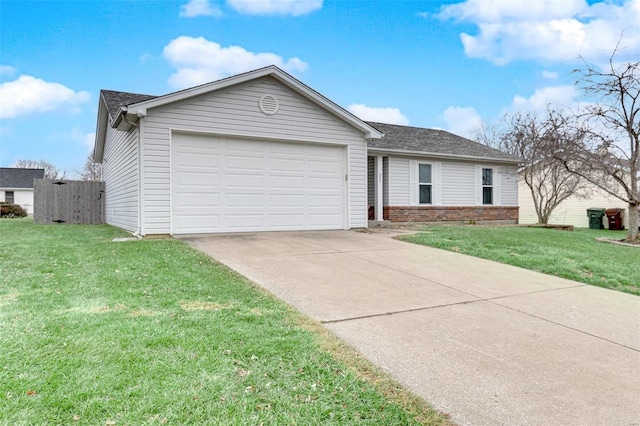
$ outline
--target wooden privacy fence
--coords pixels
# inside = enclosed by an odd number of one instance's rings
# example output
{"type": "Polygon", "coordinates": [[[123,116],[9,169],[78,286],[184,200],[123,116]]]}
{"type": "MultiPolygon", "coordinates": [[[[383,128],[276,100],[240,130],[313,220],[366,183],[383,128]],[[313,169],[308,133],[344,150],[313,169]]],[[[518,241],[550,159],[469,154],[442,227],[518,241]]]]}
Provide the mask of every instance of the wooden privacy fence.
{"type": "Polygon", "coordinates": [[[36,179],[34,187],[34,224],[100,224],[104,223],[104,182],[82,181],[36,179]]]}

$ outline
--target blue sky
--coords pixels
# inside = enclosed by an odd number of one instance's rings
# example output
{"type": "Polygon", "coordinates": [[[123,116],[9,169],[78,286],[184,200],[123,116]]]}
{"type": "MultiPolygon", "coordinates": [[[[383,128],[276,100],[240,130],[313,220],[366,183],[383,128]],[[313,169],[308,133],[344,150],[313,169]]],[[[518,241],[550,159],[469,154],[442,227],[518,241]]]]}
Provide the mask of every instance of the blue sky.
{"type": "Polygon", "coordinates": [[[616,43],[620,42],[619,60],[640,61],[640,0],[593,1],[577,0],[357,1],[343,0],[43,1],[0,1],[0,166],[8,167],[20,159],[43,159],[71,172],[80,171],[93,145],[99,90],[104,89],[159,95],[274,63],[362,119],[446,129],[471,138],[482,123],[491,124],[507,111],[539,111],[551,102],[567,106],[583,101],[571,71],[581,65],[578,55],[595,64],[605,64],[616,43]]]}

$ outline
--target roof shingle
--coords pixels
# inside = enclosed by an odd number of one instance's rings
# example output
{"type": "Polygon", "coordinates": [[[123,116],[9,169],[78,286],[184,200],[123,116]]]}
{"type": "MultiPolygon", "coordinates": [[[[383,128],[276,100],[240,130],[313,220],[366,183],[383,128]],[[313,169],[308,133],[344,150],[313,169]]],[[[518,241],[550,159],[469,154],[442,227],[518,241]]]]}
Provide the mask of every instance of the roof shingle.
{"type": "Polygon", "coordinates": [[[110,116],[113,119],[117,114],[119,108],[151,99],[156,98],[157,96],[123,92],[107,90],[101,90],[101,95],[104,101],[110,116]]]}
{"type": "Polygon", "coordinates": [[[15,188],[34,189],[34,179],[40,179],[44,178],[44,169],[14,168],[0,168],[0,188],[15,188]]]}
{"type": "Polygon", "coordinates": [[[498,150],[443,130],[430,129],[373,122],[366,122],[385,134],[381,139],[368,141],[368,149],[375,149],[426,153],[438,155],[464,156],[518,162],[517,158],[498,150]]]}

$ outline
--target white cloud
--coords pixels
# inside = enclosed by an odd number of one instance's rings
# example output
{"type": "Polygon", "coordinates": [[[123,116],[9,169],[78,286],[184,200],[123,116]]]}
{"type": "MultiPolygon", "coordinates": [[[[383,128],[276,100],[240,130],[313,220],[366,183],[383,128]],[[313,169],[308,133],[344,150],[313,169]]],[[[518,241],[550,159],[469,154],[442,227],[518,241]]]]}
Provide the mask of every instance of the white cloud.
{"type": "Polygon", "coordinates": [[[514,111],[523,111],[536,113],[545,111],[548,106],[554,107],[575,109],[579,105],[578,98],[581,96],[579,91],[574,85],[565,85],[563,86],[556,86],[537,89],[529,98],[518,95],[514,96],[510,109],[514,111]]]}
{"type": "Polygon", "coordinates": [[[538,0],[534,1],[526,0],[493,1],[489,6],[486,0],[468,0],[462,2],[443,6],[439,15],[443,18],[455,18],[463,21],[497,23],[506,20],[532,20],[536,21],[550,19],[558,19],[581,12],[587,7],[586,0],[538,0]]]}
{"type": "Polygon", "coordinates": [[[347,107],[347,110],[361,119],[367,121],[371,121],[391,124],[404,125],[409,125],[409,119],[400,112],[399,108],[381,107],[371,107],[361,104],[352,104],[347,107]]]}
{"type": "Polygon", "coordinates": [[[475,24],[479,31],[476,36],[464,33],[460,35],[467,56],[487,59],[497,64],[502,65],[515,60],[541,60],[563,62],[576,60],[579,55],[590,61],[601,61],[609,57],[619,41],[622,50],[633,56],[638,56],[640,51],[640,0],[623,0],[619,2],[601,2],[589,4],[584,0],[516,0],[492,2],[489,8],[486,0],[467,0],[460,3],[443,6],[438,16],[443,19],[454,19],[475,24]]]}
{"type": "Polygon", "coordinates": [[[446,129],[452,133],[471,139],[475,138],[479,129],[481,129],[483,122],[478,112],[472,107],[468,107],[450,106],[442,114],[441,118],[446,124],[446,129]]]}
{"type": "Polygon", "coordinates": [[[169,83],[172,87],[180,89],[190,87],[223,78],[229,76],[270,65],[275,65],[289,72],[302,72],[307,69],[308,64],[296,57],[285,60],[279,55],[272,53],[256,53],[248,51],[239,46],[223,47],[219,44],[201,37],[195,38],[187,36],[182,36],[173,40],[164,47],[163,53],[166,60],[178,71],[169,77],[169,83]]]}
{"type": "Polygon", "coordinates": [[[22,75],[16,80],[9,82],[2,83],[0,86],[0,118],[14,118],[18,116],[39,112],[44,112],[64,108],[71,108],[76,111],[79,104],[86,102],[90,99],[89,93],[83,91],[77,92],[61,84],[49,82],[27,75],[22,75]]]}
{"type": "Polygon", "coordinates": [[[83,143],[87,148],[90,153],[93,152],[95,140],[96,133],[95,132],[91,132],[83,135],[83,139],[82,141],[83,143]]]}
{"type": "Polygon", "coordinates": [[[55,134],[52,136],[52,140],[57,141],[67,141],[71,140],[83,145],[87,147],[89,153],[93,150],[95,139],[95,132],[91,132],[87,133],[82,131],[79,126],[74,126],[70,132],[60,133],[55,134]]]}
{"type": "Polygon", "coordinates": [[[558,78],[558,74],[559,73],[550,71],[544,70],[542,72],[542,77],[546,79],[556,79],[558,78]]]}
{"type": "Polygon", "coordinates": [[[227,4],[240,13],[255,15],[287,15],[298,16],[310,13],[323,7],[323,0],[227,0],[227,4]]]}
{"type": "Polygon", "coordinates": [[[222,11],[217,7],[210,4],[208,0],[191,0],[186,4],[182,5],[179,16],[182,17],[191,18],[201,16],[211,16],[218,17],[222,16],[222,11]]]}
{"type": "Polygon", "coordinates": [[[0,75],[13,75],[16,71],[17,70],[13,67],[5,65],[0,65],[0,75]]]}

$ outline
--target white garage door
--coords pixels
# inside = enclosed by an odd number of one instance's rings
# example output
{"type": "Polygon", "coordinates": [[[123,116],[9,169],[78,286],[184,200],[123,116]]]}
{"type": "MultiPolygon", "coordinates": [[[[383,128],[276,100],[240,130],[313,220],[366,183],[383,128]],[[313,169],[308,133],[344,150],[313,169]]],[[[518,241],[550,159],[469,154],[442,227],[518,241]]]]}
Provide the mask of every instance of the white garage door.
{"type": "Polygon", "coordinates": [[[263,231],[337,229],[345,229],[345,168],[346,148],[335,146],[248,140],[219,137],[173,134],[171,150],[172,232],[176,234],[263,231]]]}

